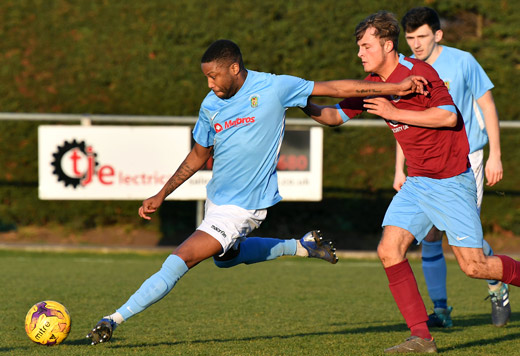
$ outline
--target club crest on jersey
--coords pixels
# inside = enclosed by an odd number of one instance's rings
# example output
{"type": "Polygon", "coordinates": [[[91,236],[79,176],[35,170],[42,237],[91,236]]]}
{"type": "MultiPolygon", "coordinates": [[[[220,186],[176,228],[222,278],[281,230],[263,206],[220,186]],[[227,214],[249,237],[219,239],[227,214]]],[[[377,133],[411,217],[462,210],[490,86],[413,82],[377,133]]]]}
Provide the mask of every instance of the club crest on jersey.
{"type": "Polygon", "coordinates": [[[444,81],[444,85],[446,86],[449,91],[450,89],[450,81],[444,81]]]}
{"type": "Polygon", "coordinates": [[[259,102],[259,98],[258,95],[252,95],[250,98],[251,107],[254,108],[258,107],[259,102]]]}
{"type": "Polygon", "coordinates": [[[391,120],[384,120],[387,122],[391,129],[394,134],[404,131],[409,129],[409,126],[405,124],[403,124],[397,121],[391,120]]]}

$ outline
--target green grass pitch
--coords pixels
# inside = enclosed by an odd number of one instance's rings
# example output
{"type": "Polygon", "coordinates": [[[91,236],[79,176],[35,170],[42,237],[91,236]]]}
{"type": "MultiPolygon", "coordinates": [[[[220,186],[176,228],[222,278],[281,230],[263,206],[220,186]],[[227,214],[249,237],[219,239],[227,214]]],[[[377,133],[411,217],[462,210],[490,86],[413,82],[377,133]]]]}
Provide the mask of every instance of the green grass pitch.
{"type": "MultiPolygon", "coordinates": [[[[112,312],[127,300],[146,278],[159,269],[167,254],[113,254],[0,251],[1,291],[0,334],[0,355],[240,355],[382,355],[384,349],[404,340],[410,334],[390,294],[385,274],[378,260],[355,260],[341,259],[337,265],[295,257],[285,257],[274,261],[247,266],[242,265],[229,269],[219,269],[210,261],[205,261],[184,276],[171,293],[159,302],[121,326],[109,343],[91,346],[85,336],[91,327],[104,315],[112,312]],[[32,343],[24,332],[24,315],[34,303],[47,299],[59,301],[68,308],[72,319],[72,331],[63,344],[49,348],[32,343]]],[[[496,328],[490,324],[490,302],[484,300],[487,294],[486,282],[473,280],[463,275],[454,261],[448,261],[448,281],[449,303],[454,306],[454,327],[447,330],[432,330],[441,355],[520,355],[520,293],[514,286],[511,291],[512,319],[506,328],[496,328]]],[[[413,260],[412,265],[428,309],[432,305],[428,298],[419,261],[413,260]]]]}

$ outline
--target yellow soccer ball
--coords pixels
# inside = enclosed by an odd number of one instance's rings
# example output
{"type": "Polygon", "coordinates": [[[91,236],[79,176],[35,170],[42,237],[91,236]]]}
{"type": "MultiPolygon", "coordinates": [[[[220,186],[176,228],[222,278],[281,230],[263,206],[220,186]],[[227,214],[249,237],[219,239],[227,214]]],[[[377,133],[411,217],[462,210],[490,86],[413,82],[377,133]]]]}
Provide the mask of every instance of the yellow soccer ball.
{"type": "Polygon", "coordinates": [[[31,307],[26,316],[25,321],[25,329],[29,338],[36,343],[50,346],[59,344],[67,338],[71,328],[71,319],[66,307],[56,301],[42,301],[31,307]]]}

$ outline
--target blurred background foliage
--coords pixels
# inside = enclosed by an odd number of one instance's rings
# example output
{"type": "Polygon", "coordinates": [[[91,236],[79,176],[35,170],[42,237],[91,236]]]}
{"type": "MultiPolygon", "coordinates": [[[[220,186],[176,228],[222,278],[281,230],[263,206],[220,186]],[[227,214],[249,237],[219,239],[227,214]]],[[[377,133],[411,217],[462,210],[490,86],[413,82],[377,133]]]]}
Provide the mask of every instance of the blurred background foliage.
{"type": "MultiPolygon", "coordinates": [[[[477,58],[495,84],[494,95],[501,120],[518,120],[520,116],[520,94],[514,81],[520,75],[520,3],[515,0],[423,0],[373,0],[368,2],[324,0],[249,1],[225,0],[2,0],[0,8],[0,112],[197,116],[201,101],[208,91],[205,79],[200,71],[200,57],[209,44],[219,38],[230,38],[242,47],[246,68],[279,74],[290,74],[313,80],[323,80],[364,77],[353,34],[356,24],[368,15],[381,9],[392,11],[400,18],[410,7],[430,5],[440,13],[445,34],[443,44],[469,51],[477,58]]],[[[343,242],[340,247],[366,248],[374,246],[380,232],[380,222],[392,194],[394,139],[388,129],[350,127],[325,128],[324,157],[324,201],[319,203],[282,203],[275,207],[259,233],[264,235],[299,234],[317,225],[343,242]]],[[[0,231],[31,225],[51,226],[57,224],[79,230],[118,224],[161,229],[164,243],[176,243],[194,228],[195,202],[168,202],[161,211],[161,220],[151,225],[138,220],[136,213],[138,202],[60,201],[39,201],[37,197],[37,122],[0,121],[0,231]]],[[[502,140],[505,178],[498,186],[486,190],[482,216],[486,234],[520,235],[519,161],[518,129],[503,129],[502,140]]],[[[399,50],[408,55],[410,51],[402,35],[399,50]]],[[[289,110],[288,117],[303,117],[299,110],[289,110]]]]}

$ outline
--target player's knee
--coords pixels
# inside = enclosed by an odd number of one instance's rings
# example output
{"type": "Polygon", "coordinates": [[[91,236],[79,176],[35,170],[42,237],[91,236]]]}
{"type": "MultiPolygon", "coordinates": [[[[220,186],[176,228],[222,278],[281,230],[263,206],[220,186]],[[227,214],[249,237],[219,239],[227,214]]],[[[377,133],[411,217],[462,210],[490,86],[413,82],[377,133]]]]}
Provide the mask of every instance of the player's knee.
{"type": "Polygon", "coordinates": [[[384,265],[384,261],[389,259],[390,257],[391,259],[392,254],[389,249],[384,243],[380,242],[377,248],[377,254],[379,258],[383,263],[384,265]]]}

